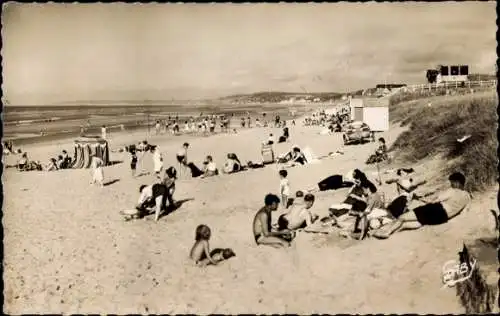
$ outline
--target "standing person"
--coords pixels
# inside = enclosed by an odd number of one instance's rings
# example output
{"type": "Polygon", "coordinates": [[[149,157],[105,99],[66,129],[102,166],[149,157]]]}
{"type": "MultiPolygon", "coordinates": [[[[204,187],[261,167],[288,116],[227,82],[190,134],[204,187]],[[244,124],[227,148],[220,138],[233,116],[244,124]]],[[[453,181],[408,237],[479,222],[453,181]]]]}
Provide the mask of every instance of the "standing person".
{"type": "Polygon", "coordinates": [[[251,118],[249,115],[247,118],[247,124],[248,128],[251,128],[251,118]]]}
{"type": "Polygon", "coordinates": [[[290,186],[289,181],[287,178],[288,174],[287,170],[283,169],[279,171],[280,179],[280,191],[282,200],[282,204],[285,209],[287,207],[290,193],[290,186]]]}
{"type": "Polygon", "coordinates": [[[160,129],[161,127],[160,122],[158,119],[156,122],[155,129],[156,135],[159,135],[160,133],[160,129]]]}
{"type": "Polygon", "coordinates": [[[181,148],[179,150],[176,155],[177,160],[179,164],[179,168],[181,176],[182,176],[183,172],[183,168],[185,171],[187,168],[187,152],[189,147],[189,143],[185,142],[181,148]]]}
{"type": "Polygon", "coordinates": [[[107,137],[107,129],[105,125],[102,125],[101,130],[101,138],[106,139],[107,137]]]}
{"type": "Polygon", "coordinates": [[[152,146],[151,148],[153,156],[154,170],[155,175],[158,177],[159,177],[161,172],[163,168],[163,160],[162,155],[158,146],[152,146]]]}
{"type": "Polygon", "coordinates": [[[136,175],[136,171],[138,160],[138,158],[135,149],[130,151],[131,157],[130,168],[131,166],[131,173],[134,178],[136,175]]]}
{"type": "Polygon", "coordinates": [[[104,186],[103,182],[104,178],[103,167],[104,167],[104,163],[102,159],[96,155],[94,154],[92,157],[91,165],[92,171],[92,179],[90,183],[93,184],[97,183],[102,189],[104,186]]]}
{"type": "Polygon", "coordinates": [[[264,200],[265,204],[255,215],[253,223],[253,232],[256,244],[258,245],[268,245],[277,248],[289,247],[290,243],[294,236],[289,230],[273,231],[272,228],[272,222],[271,213],[276,211],[280,203],[280,199],[275,194],[267,194],[264,200]]]}

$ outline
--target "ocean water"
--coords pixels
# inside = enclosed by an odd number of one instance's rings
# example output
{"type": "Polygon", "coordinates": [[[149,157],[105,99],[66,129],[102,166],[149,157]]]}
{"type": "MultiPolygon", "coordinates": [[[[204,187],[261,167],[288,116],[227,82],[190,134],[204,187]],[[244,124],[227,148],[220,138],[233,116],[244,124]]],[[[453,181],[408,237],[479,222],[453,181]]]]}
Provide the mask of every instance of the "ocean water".
{"type": "Polygon", "coordinates": [[[113,105],[105,106],[18,106],[4,107],[2,112],[3,126],[3,140],[12,140],[23,143],[48,139],[55,139],[79,135],[82,127],[90,134],[99,134],[102,125],[106,125],[110,130],[119,129],[123,124],[126,130],[145,128],[149,125],[154,125],[156,120],[162,120],[178,116],[181,123],[187,118],[210,114],[225,114],[231,117],[251,116],[264,118],[262,113],[266,113],[267,120],[271,120],[277,113],[284,119],[290,118],[289,107],[282,105],[224,105],[214,104],[201,106],[185,105],[151,106],[117,106],[113,105]]]}

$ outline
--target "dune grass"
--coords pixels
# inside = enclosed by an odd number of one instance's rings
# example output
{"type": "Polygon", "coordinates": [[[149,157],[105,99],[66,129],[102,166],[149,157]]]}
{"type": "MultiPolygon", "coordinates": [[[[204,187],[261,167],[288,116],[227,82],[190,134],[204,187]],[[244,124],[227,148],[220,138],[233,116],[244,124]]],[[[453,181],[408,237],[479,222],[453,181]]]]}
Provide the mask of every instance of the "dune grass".
{"type": "Polygon", "coordinates": [[[480,191],[492,185],[497,180],[497,150],[498,146],[497,135],[497,109],[498,99],[496,91],[491,90],[467,95],[445,96],[438,96],[399,103],[393,101],[390,108],[390,115],[391,121],[409,127],[407,131],[401,134],[392,146],[391,151],[397,151],[396,157],[401,158],[407,162],[414,163],[429,157],[442,156],[448,163],[445,172],[461,171],[467,176],[467,189],[471,191],[480,191]],[[456,141],[469,134],[471,137],[463,142],[456,141]]]}

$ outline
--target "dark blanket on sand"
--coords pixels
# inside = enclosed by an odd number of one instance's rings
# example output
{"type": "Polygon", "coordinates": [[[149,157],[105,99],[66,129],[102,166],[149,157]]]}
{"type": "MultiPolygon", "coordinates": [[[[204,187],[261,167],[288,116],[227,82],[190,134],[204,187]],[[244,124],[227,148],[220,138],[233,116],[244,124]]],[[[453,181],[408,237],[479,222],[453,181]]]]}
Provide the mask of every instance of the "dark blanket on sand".
{"type": "Polygon", "coordinates": [[[203,175],[203,171],[197,167],[194,163],[191,162],[187,165],[191,172],[192,177],[194,178],[201,177],[199,176],[203,175]]]}
{"type": "Polygon", "coordinates": [[[352,187],[354,183],[348,182],[344,182],[343,180],[343,176],[341,175],[333,175],[324,179],[318,183],[318,187],[320,191],[334,190],[347,187],[352,187]]]}

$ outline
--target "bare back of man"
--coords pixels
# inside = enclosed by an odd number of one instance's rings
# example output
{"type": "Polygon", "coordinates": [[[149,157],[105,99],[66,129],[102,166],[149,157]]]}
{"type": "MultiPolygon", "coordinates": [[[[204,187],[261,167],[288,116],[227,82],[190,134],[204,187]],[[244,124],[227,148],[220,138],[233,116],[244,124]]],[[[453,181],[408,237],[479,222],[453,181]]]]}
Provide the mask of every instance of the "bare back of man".
{"type": "Polygon", "coordinates": [[[285,232],[271,232],[271,216],[269,211],[265,207],[259,210],[255,216],[253,224],[253,231],[256,243],[259,245],[268,245],[277,248],[281,248],[290,246],[290,242],[285,240],[280,236],[285,234],[285,232]]]}

